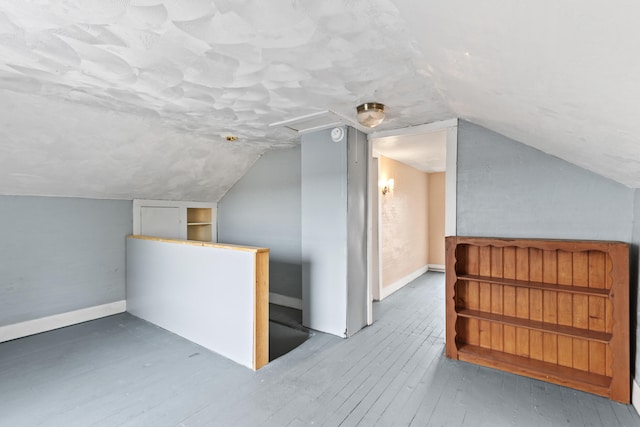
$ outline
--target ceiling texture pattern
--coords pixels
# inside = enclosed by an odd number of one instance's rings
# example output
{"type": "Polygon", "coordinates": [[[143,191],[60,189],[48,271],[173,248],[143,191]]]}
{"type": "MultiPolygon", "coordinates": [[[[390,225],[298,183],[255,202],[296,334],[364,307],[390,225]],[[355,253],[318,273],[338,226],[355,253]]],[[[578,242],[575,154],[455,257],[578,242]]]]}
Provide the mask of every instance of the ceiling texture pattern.
{"type": "Polygon", "coordinates": [[[355,120],[355,106],[370,100],[388,105],[388,118],[379,129],[389,130],[456,117],[464,118],[631,186],[640,187],[640,122],[634,117],[640,97],[638,17],[640,9],[634,2],[518,2],[343,0],[338,1],[254,0],[0,0],[0,194],[28,194],[127,199],[144,198],[204,201],[218,201],[265,150],[299,145],[298,134],[269,124],[328,110],[355,120]],[[225,140],[230,134],[239,138],[234,143],[225,140]]]}

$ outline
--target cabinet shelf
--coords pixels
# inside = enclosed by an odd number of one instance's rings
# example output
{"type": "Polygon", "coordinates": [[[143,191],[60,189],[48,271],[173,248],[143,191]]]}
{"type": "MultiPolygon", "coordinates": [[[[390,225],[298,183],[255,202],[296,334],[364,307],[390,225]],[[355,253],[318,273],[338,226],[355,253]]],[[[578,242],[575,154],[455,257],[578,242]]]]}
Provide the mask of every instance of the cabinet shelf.
{"type": "Polygon", "coordinates": [[[212,208],[187,208],[187,223],[212,223],[212,208]]]}
{"type": "Polygon", "coordinates": [[[461,274],[463,275],[457,275],[458,280],[464,280],[518,287],[544,290],[565,292],[584,295],[606,297],[610,295],[610,290],[603,288],[591,288],[579,286],[559,285],[539,282],[500,278],[496,278],[474,275],[461,274]]]}
{"type": "Polygon", "coordinates": [[[187,208],[187,240],[207,241],[211,241],[213,233],[212,220],[212,209],[208,208],[187,208]]]}
{"type": "Polygon", "coordinates": [[[133,204],[133,234],[172,239],[193,240],[207,242],[217,242],[217,203],[175,201],[165,200],[146,200],[134,199],[133,204]]]}
{"type": "Polygon", "coordinates": [[[574,338],[579,338],[606,344],[611,340],[612,335],[607,333],[593,331],[567,326],[536,321],[520,318],[484,312],[462,308],[456,308],[459,317],[477,319],[505,325],[561,335],[574,338]]]}
{"type": "Polygon", "coordinates": [[[606,376],[536,360],[466,344],[461,344],[458,349],[459,360],[503,370],[507,369],[512,372],[545,381],[586,391],[603,396],[608,397],[611,385],[611,378],[606,376]]]}

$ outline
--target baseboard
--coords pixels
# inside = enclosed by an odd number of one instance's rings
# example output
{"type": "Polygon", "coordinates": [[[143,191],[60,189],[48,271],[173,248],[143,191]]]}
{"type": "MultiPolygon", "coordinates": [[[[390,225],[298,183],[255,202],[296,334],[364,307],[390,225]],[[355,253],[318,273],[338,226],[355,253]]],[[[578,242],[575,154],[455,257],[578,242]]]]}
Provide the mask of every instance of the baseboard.
{"type": "Polygon", "coordinates": [[[269,302],[273,304],[279,305],[296,309],[302,310],[302,299],[288,296],[271,292],[269,294],[269,302]]]}
{"type": "Polygon", "coordinates": [[[384,299],[404,286],[423,274],[428,271],[428,265],[425,265],[417,270],[402,278],[394,282],[387,286],[381,288],[380,295],[380,300],[384,299]]]}
{"type": "Polygon", "coordinates": [[[116,314],[121,313],[126,311],[126,300],[115,302],[45,317],[0,327],[0,342],[3,342],[64,327],[116,314]]]}
{"type": "Polygon", "coordinates": [[[640,414],[640,385],[635,381],[637,380],[633,380],[632,383],[632,404],[638,414],[640,414]]]}
{"type": "Polygon", "coordinates": [[[428,264],[428,271],[432,271],[445,272],[445,265],[437,264],[428,264]]]}

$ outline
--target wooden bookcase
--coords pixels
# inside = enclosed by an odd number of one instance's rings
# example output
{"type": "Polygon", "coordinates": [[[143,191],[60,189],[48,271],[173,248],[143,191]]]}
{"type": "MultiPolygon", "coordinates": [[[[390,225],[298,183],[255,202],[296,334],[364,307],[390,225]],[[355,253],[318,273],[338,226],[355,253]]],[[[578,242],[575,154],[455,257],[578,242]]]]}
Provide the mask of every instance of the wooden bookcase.
{"type": "Polygon", "coordinates": [[[451,236],[446,238],[446,357],[487,366],[601,395],[625,403],[630,403],[629,267],[629,246],[618,242],[488,238],[451,236]]]}

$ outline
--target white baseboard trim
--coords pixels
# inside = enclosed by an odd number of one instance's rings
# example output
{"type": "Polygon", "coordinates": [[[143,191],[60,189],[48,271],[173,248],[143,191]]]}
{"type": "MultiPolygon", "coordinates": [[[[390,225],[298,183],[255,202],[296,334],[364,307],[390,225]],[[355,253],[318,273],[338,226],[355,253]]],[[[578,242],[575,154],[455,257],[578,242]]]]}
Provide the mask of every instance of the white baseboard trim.
{"type": "Polygon", "coordinates": [[[292,308],[302,310],[302,299],[288,296],[271,292],[269,294],[269,302],[273,304],[292,308]]]}
{"type": "Polygon", "coordinates": [[[387,286],[382,287],[380,293],[380,300],[384,299],[393,293],[397,291],[410,282],[423,274],[429,270],[428,265],[425,265],[417,270],[402,278],[394,282],[387,286]]]}
{"type": "Polygon", "coordinates": [[[635,378],[632,382],[632,404],[638,414],[640,414],[640,385],[636,382],[635,378]]]}
{"type": "Polygon", "coordinates": [[[428,271],[432,271],[445,272],[445,265],[437,264],[428,264],[428,271]]]}
{"type": "Polygon", "coordinates": [[[124,312],[126,311],[126,300],[86,308],[41,318],[31,320],[4,326],[0,326],[0,342],[3,342],[68,326],[124,312]]]}

